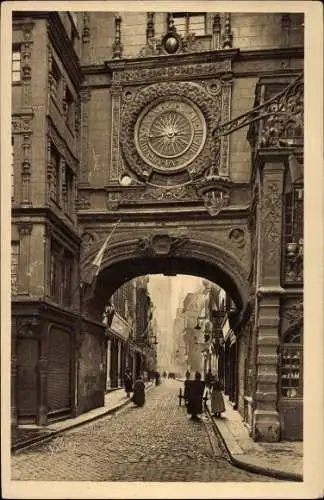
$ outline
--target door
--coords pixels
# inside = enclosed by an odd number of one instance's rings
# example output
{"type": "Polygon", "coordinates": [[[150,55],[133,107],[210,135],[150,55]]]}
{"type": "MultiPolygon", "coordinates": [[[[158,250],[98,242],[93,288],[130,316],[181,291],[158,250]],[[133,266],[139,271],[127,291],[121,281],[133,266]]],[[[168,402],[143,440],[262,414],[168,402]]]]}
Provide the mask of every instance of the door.
{"type": "Polygon", "coordinates": [[[70,332],[56,327],[53,327],[50,332],[49,337],[49,354],[48,377],[48,411],[49,415],[53,414],[70,412],[72,407],[71,380],[71,341],[70,332]]]}
{"type": "Polygon", "coordinates": [[[38,407],[38,369],[39,347],[39,343],[37,339],[28,338],[18,338],[17,342],[17,416],[21,422],[36,422],[38,407]]]}

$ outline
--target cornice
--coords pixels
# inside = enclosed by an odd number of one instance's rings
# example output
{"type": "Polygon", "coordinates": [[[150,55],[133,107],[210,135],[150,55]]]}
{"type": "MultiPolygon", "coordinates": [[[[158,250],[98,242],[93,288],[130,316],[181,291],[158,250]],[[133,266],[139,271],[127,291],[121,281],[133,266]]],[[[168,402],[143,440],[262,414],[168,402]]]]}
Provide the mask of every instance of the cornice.
{"type": "Polygon", "coordinates": [[[105,65],[110,72],[134,69],[144,69],[155,68],[163,66],[178,65],[184,65],[198,63],[209,63],[226,60],[227,59],[235,59],[239,53],[239,49],[233,49],[231,50],[206,51],[193,53],[183,53],[171,55],[161,55],[144,57],[117,59],[119,60],[113,59],[105,61],[105,65]]]}
{"type": "Polygon", "coordinates": [[[304,47],[289,47],[287,48],[280,48],[258,49],[245,49],[239,50],[237,56],[236,60],[266,59],[281,58],[289,57],[296,58],[304,58],[304,47]]]}
{"type": "Polygon", "coordinates": [[[28,217],[28,222],[33,223],[33,222],[42,223],[47,224],[45,223],[51,222],[57,231],[60,231],[65,238],[72,241],[78,245],[81,243],[81,239],[74,229],[67,225],[62,218],[57,216],[53,210],[49,207],[28,207],[24,208],[18,207],[12,207],[12,224],[18,223],[21,221],[25,221],[28,217]]]}
{"type": "Polygon", "coordinates": [[[80,224],[96,221],[97,225],[99,222],[110,223],[116,222],[116,218],[120,218],[123,222],[151,222],[155,223],[159,222],[184,221],[198,221],[209,221],[217,226],[217,221],[222,222],[236,218],[247,218],[249,211],[249,205],[239,205],[225,208],[218,217],[214,218],[209,215],[204,207],[194,207],[181,208],[178,206],[172,207],[164,205],[157,208],[155,203],[154,208],[156,209],[152,211],[152,206],[148,206],[144,209],[139,210],[138,206],[131,209],[117,210],[108,214],[106,211],[78,211],[78,220],[80,224]]]}

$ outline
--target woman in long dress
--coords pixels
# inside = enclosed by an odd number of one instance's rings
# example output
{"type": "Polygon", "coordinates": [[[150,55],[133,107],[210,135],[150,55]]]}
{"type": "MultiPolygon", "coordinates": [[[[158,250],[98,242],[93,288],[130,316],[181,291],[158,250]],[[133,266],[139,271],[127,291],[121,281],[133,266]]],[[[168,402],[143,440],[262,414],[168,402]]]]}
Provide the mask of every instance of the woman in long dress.
{"type": "Polygon", "coordinates": [[[137,407],[138,406],[143,406],[145,402],[145,385],[142,377],[140,375],[137,380],[135,382],[133,391],[133,395],[131,399],[137,407]]]}
{"type": "Polygon", "coordinates": [[[220,417],[222,412],[225,412],[225,405],[223,396],[222,392],[223,388],[221,381],[217,378],[212,381],[211,386],[211,411],[213,416],[220,417]]]}

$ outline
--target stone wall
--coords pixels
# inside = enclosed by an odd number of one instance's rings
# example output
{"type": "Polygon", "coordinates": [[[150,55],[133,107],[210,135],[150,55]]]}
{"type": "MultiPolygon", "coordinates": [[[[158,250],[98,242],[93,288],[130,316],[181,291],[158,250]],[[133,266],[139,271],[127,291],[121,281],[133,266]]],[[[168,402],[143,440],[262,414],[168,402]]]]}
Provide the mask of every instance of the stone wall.
{"type": "Polygon", "coordinates": [[[84,321],[82,326],[81,345],[80,343],[78,370],[78,412],[83,413],[104,404],[106,360],[105,351],[105,342],[104,327],[98,324],[84,321]]]}

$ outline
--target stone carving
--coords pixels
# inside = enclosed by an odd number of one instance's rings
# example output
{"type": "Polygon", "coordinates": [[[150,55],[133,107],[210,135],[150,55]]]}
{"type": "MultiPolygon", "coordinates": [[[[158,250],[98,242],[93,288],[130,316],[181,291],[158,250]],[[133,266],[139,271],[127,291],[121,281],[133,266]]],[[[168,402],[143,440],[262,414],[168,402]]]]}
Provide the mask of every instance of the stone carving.
{"type": "Polygon", "coordinates": [[[120,192],[116,191],[109,191],[111,192],[107,192],[106,199],[106,208],[113,211],[118,209],[120,202],[120,192]]]}
{"type": "Polygon", "coordinates": [[[115,69],[113,76],[113,81],[126,82],[141,82],[154,81],[169,80],[173,78],[178,79],[184,78],[203,77],[212,75],[213,76],[220,73],[230,72],[232,68],[231,59],[230,58],[219,61],[216,61],[212,63],[203,63],[191,64],[180,66],[174,66],[170,65],[157,68],[147,68],[124,70],[115,69]]]}
{"type": "Polygon", "coordinates": [[[284,304],[283,307],[282,318],[288,323],[286,324],[285,329],[289,327],[302,321],[304,316],[303,309],[303,301],[302,299],[298,299],[292,303],[284,304]]]}
{"type": "Polygon", "coordinates": [[[91,233],[87,232],[86,232],[81,235],[82,242],[82,249],[85,251],[89,250],[94,241],[94,237],[91,233]]]}
{"type": "Polygon", "coordinates": [[[24,40],[21,47],[22,59],[22,79],[23,87],[22,100],[22,104],[26,106],[30,105],[31,91],[30,85],[31,81],[31,68],[30,61],[32,54],[32,44],[33,46],[32,37],[32,32],[33,26],[30,22],[23,25],[24,40]]]}
{"type": "Polygon", "coordinates": [[[232,48],[233,36],[231,29],[231,14],[226,12],[225,16],[224,31],[222,38],[223,46],[224,49],[228,49],[232,48]]]}
{"type": "Polygon", "coordinates": [[[272,100],[270,104],[264,110],[265,114],[269,113],[271,115],[264,119],[264,126],[260,133],[259,139],[257,143],[257,147],[282,147],[291,145],[291,140],[296,137],[302,139],[303,135],[304,119],[304,89],[302,81],[297,81],[283,96],[272,100]]]}
{"type": "Polygon", "coordinates": [[[141,57],[166,55],[182,53],[199,52],[205,49],[193,32],[184,36],[177,33],[174,24],[173,18],[171,13],[168,20],[168,30],[165,35],[158,37],[154,37],[154,32],[150,26],[147,31],[149,34],[146,45],[141,49],[140,54],[141,57]]]}
{"type": "Polygon", "coordinates": [[[301,241],[300,243],[290,242],[292,243],[287,243],[286,248],[285,277],[285,281],[299,282],[303,282],[303,242],[301,241]]]}
{"type": "Polygon", "coordinates": [[[266,188],[262,201],[261,219],[262,235],[263,257],[263,266],[264,276],[273,276],[274,273],[277,274],[277,268],[280,262],[281,246],[281,234],[282,212],[282,206],[281,191],[278,182],[272,182],[270,181],[266,188]]]}
{"type": "Polygon", "coordinates": [[[82,37],[82,41],[85,45],[85,43],[89,43],[90,39],[90,17],[88,12],[84,12],[83,17],[83,24],[82,37]]]}
{"type": "Polygon", "coordinates": [[[184,246],[186,245],[189,240],[184,237],[182,238],[172,237],[167,234],[162,234],[139,239],[137,246],[137,253],[142,255],[154,257],[155,256],[159,256],[176,255],[178,251],[182,251],[184,246]]]}
{"type": "Polygon", "coordinates": [[[23,336],[27,337],[36,335],[40,333],[39,331],[40,323],[39,319],[34,317],[30,318],[26,318],[18,319],[17,322],[17,335],[19,336],[23,336]]]}
{"type": "Polygon", "coordinates": [[[234,228],[232,229],[231,229],[228,236],[230,241],[235,245],[240,248],[242,248],[245,244],[245,233],[243,229],[239,228],[234,228]]]}
{"type": "Polygon", "coordinates": [[[111,162],[109,174],[109,180],[117,180],[119,175],[119,145],[120,123],[121,101],[122,87],[119,85],[113,85],[111,89],[112,101],[112,124],[111,147],[111,162]]]}
{"type": "MultiPolygon", "coordinates": [[[[177,83],[167,82],[169,83],[154,84],[149,86],[138,92],[134,98],[125,109],[122,117],[120,139],[124,156],[128,166],[136,173],[139,178],[147,182],[152,172],[152,168],[145,163],[138,153],[134,139],[134,129],[140,112],[149,104],[159,99],[164,96],[168,99],[172,96],[177,96],[180,102],[182,97],[196,104],[200,109],[204,115],[209,129],[219,122],[221,105],[220,96],[213,97],[203,89],[204,88],[196,83],[188,82],[181,82],[177,83]]],[[[210,138],[208,132],[207,134],[205,145],[200,154],[190,166],[189,171],[191,177],[196,176],[204,170],[209,163],[210,155],[210,138]]]]}
{"type": "Polygon", "coordinates": [[[121,42],[121,22],[122,20],[120,16],[116,16],[115,19],[115,40],[113,44],[113,58],[116,59],[121,58],[123,53],[123,46],[121,42]]]}
{"type": "Polygon", "coordinates": [[[26,117],[18,116],[20,117],[13,117],[12,120],[12,133],[20,134],[21,133],[26,133],[31,134],[32,130],[31,126],[32,116],[26,117]]]}
{"type": "Polygon", "coordinates": [[[78,210],[89,209],[91,206],[91,196],[90,192],[86,192],[84,190],[81,194],[80,191],[77,196],[76,205],[78,210]]]}

